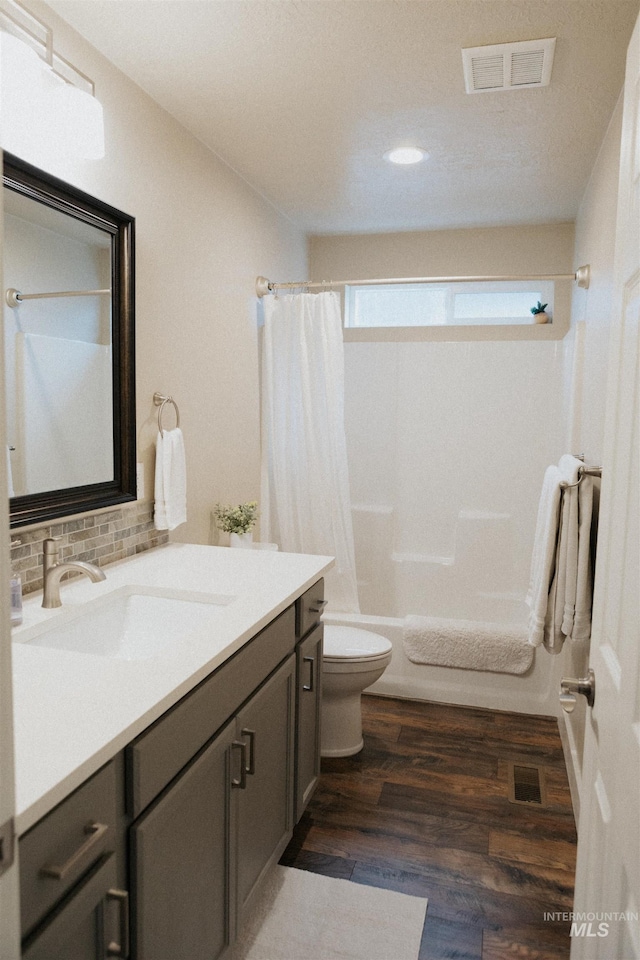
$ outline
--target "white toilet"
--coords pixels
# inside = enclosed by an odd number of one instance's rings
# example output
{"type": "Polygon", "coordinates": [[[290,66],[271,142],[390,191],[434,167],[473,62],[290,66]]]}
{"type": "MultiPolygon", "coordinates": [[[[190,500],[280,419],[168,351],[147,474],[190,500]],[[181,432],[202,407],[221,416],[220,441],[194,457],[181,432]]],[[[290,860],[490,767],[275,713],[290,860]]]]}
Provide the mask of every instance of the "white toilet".
{"type": "Polygon", "coordinates": [[[323,650],[323,667],[321,755],[327,757],[344,757],[358,753],[363,747],[361,708],[361,693],[381,676],[391,661],[392,645],[385,637],[359,628],[325,624],[323,650]]]}

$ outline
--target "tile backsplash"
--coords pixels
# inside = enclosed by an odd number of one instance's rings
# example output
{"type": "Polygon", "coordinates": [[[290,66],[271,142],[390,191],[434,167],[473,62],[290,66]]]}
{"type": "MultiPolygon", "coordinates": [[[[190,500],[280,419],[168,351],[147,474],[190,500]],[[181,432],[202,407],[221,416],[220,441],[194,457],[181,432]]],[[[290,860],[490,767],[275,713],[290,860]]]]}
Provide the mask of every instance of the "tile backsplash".
{"type": "Polygon", "coordinates": [[[153,502],[140,501],[132,504],[40,526],[14,531],[11,537],[11,562],[12,572],[21,574],[23,595],[42,589],[42,541],[49,537],[60,537],[60,559],[89,561],[101,567],[108,564],[137,554],[168,541],[168,532],[156,530],[153,523],[153,502]]]}

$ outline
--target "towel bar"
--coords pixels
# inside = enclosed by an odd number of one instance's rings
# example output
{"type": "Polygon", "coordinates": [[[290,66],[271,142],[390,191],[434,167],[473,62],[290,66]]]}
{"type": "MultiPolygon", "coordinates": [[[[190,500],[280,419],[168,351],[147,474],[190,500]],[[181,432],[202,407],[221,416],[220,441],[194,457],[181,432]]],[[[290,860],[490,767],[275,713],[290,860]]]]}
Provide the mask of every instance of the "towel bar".
{"type": "Polygon", "coordinates": [[[167,403],[173,404],[176,416],[176,428],[180,428],[180,416],[177,404],[171,396],[165,396],[156,391],[153,396],[154,404],[160,408],[158,412],[158,427],[159,431],[163,431],[162,422],[162,413],[167,403]]]}
{"type": "Polygon", "coordinates": [[[575,483],[561,482],[559,487],[563,490],[577,487],[581,482],[584,476],[602,477],[602,466],[592,466],[590,467],[583,467],[579,468],[578,479],[575,483]]]}

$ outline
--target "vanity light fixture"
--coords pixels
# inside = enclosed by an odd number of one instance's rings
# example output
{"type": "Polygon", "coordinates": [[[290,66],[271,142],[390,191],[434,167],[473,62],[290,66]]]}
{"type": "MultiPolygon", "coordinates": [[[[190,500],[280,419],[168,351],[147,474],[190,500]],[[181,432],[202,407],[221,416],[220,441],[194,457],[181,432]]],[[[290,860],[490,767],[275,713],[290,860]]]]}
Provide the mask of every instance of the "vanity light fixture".
{"type": "Polygon", "coordinates": [[[17,0],[0,0],[0,41],[1,103],[3,118],[1,147],[28,160],[38,160],[44,152],[84,159],[98,159],[104,155],[104,127],[102,106],[95,96],[93,82],[54,50],[51,29],[25,9],[17,0]]]}
{"type": "Polygon", "coordinates": [[[421,162],[428,158],[429,154],[423,149],[416,147],[400,147],[390,150],[384,154],[384,158],[391,163],[398,165],[413,165],[421,162]]]}

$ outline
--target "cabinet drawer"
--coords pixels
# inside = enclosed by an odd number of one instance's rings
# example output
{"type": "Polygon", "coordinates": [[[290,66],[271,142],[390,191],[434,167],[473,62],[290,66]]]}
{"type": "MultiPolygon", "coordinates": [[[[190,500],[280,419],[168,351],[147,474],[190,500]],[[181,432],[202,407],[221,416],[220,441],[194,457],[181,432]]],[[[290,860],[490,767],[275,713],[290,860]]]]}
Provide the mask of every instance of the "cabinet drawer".
{"type": "Polygon", "coordinates": [[[109,897],[115,894],[126,897],[126,893],[115,890],[116,878],[115,858],[112,853],[102,858],[81,881],[74,890],[32,935],[23,943],[22,960],[69,960],[80,957],[84,960],[105,960],[105,956],[117,956],[114,952],[108,953],[109,947],[119,947],[123,952],[117,955],[128,956],[126,939],[121,938],[127,922],[121,919],[119,935],[112,927],[106,908],[109,897]],[[117,939],[111,935],[116,933],[117,939]]]}
{"type": "Polygon", "coordinates": [[[111,761],[19,839],[21,914],[21,928],[23,937],[104,854],[114,852],[116,844],[117,795],[115,762],[111,761]]]}
{"type": "Polygon", "coordinates": [[[324,606],[324,580],[320,579],[300,597],[296,602],[296,636],[298,640],[303,637],[319,622],[324,606]]]}
{"type": "Polygon", "coordinates": [[[128,811],[134,819],[154,799],[289,653],[293,651],[295,644],[295,615],[293,605],[278,617],[229,660],[178,703],[127,748],[127,801],[128,811]]]}

